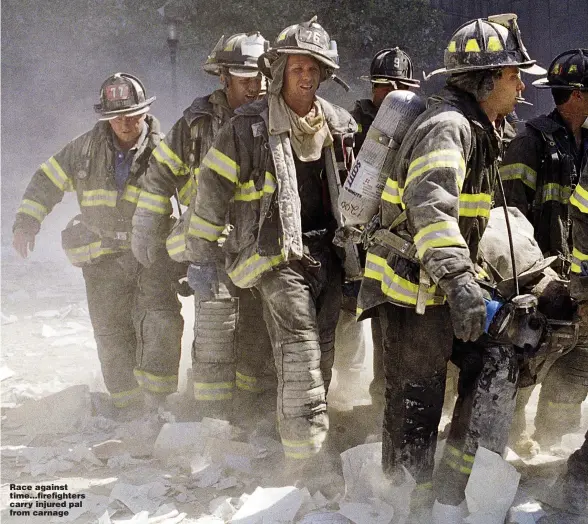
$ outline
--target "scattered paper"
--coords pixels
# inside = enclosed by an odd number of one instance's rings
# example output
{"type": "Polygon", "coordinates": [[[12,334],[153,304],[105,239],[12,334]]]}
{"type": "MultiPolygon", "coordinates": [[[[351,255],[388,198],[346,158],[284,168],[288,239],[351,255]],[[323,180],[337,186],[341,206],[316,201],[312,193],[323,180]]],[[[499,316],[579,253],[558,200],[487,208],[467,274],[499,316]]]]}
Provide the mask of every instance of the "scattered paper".
{"type": "Polygon", "coordinates": [[[209,437],[214,437],[215,439],[228,440],[231,432],[230,425],[227,421],[222,421],[205,418],[200,422],[167,423],[163,425],[155,442],[154,449],[154,455],[161,460],[165,460],[172,455],[176,456],[187,453],[191,451],[199,451],[202,447],[203,440],[209,437]]]}
{"type": "Polygon", "coordinates": [[[1,366],[3,367],[0,367],[0,381],[2,381],[11,377],[15,374],[11,369],[5,366],[1,366]]]}
{"type": "Polygon", "coordinates": [[[341,503],[339,513],[341,514],[356,524],[389,524],[394,517],[394,509],[389,505],[381,501],[374,500],[371,504],[361,503],[341,503]]]}
{"type": "Polygon", "coordinates": [[[18,321],[18,317],[15,315],[7,315],[3,313],[0,313],[1,323],[2,325],[6,325],[10,324],[15,323],[18,321]]]}
{"type": "Polygon", "coordinates": [[[500,455],[480,446],[476,453],[472,470],[465,492],[468,510],[471,514],[463,521],[469,524],[503,524],[508,511],[514,500],[518,487],[520,475],[513,466],[506,462],[500,455]]]}
{"type": "Polygon", "coordinates": [[[156,511],[162,503],[160,499],[167,492],[167,488],[160,482],[153,482],[138,486],[119,482],[114,487],[110,495],[110,500],[118,500],[128,507],[135,514],[141,511],[146,511],[151,514],[156,511]]]}

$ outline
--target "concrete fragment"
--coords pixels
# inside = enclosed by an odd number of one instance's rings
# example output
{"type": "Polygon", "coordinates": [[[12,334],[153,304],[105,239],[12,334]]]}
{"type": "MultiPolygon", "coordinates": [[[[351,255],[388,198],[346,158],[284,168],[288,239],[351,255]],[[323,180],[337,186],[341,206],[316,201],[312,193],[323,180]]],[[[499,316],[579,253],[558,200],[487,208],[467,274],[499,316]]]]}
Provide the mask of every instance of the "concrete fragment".
{"type": "Polygon", "coordinates": [[[95,456],[99,459],[106,460],[112,457],[123,454],[126,450],[124,443],[120,440],[112,439],[94,445],[91,449],[95,456]]]}
{"type": "Polygon", "coordinates": [[[507,518],[507,524],[534,524],[540,521],[540,519],[546,515],[540,503],[519,489],[511,508],[509,510],[507,518]]]}
{"type": "Polygon", "coordinates": [[[0,381],[2,381],[11,377],[15,374],[11,369],[5,366],[1,366],[3,367],[0,367],[0,381]]]}
{"type": "Polygon", "coordinates": [[[298,521],[298,524],[349,524],[353,522],[340,513],[336,512],[318,511],[318,512],[309,513],[305,517],[298,521]]]}
{"type": "Polygon", "coordinates": [[[21,406],[6,413],[6,418],[3,423],[3,430],[13,434],[26,435],[51,434],[65,434],[74,432],[89,417],[91,412],[89,390],[87,385],[76,385],[38,400],[25,401],[21,406]]]}
{"type": "Polygon", "coordinates": [[[476,453],[472,470],[465,492],[468,510],[470,514],[464,521],[469,524],[503,524],[508,511],[514,500],[518,487],[520,475],[513,466],[507,463],[500,455],[480,446],[476,453]]]}
{"type": "Polygon", "coordinates": [[[266,523],[283,524],[289,523],[293,521],[302,503],[302,494],[299,489],[291,486],[276,488],[265,488],[257,487],[245,503],[235,514],[231,520],[231,524],[262,524],[266,523]]]}
{"type": "Polygon", "coordinates": [[[18,321],[18,317],[15,315],[5,315],[4,313],[0,313],[1,323],[2,325],[6,325],[10,324],[15,323],[18,321]]]}
{"type": "Polygon", "coordinates": [[[211,514],[212,518],[221,519],[221,522],[229,521],[236,512],[236,509],[231,502],[231,497],[223,496],[213,499],[209,504],[209,510],[211,514]]]}
{"type": "Polygon", "coordinates": [[[230,424],[225,421],[220,421],[205,418],[200,422],[168,423],[163,425],[155,442],[154,449],[154,455],[161,460],[165,460],[172,454],[176,456],[194,451],[201,451],[204,439],[211,437],[215,439],[226,440],[230,439],[230,424]]]}

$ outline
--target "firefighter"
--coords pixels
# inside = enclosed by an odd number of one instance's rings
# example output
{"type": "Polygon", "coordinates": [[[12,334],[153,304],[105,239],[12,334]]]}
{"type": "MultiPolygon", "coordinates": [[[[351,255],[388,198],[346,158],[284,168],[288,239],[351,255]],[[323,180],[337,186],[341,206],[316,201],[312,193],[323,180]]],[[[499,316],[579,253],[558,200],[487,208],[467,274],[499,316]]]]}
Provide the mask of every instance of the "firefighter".
{"type": "Polygon", "coordinates": [[[169,259],[163,257],[150,268],[143,268],[134,257],[130,249],[131,219],[138,200],[140,179],[144,174],[150,154],[161,142],[160,123],[148,113],[154,97],[147,98],[145,88],[139,79],[127,73],[117,73],[108,77],[100,89],[100,101],[94,108],[101,117],[93,129],[75,139],[44,163],[34,175],[26,190],[15,220],[13,245],[22,257],[26,258],[44,218],[63,197],[65,191],[76,191],[81,213],[72,220],[62,234],[63,246],[70,261],[82,269],[86,287],[88,304],[104,380],[115,407],[131,413],[144,401],[142,391],[149,392],[150,404],[156,405],[167,395],[176,391],[183,321],[180,312],[180,305],[168,274],[169,259]]]}
{"type": "MultiPolygon", "coordinates": [[[[179,262],[187,262],[186,240],[192,233],[194,225],[189,222],[187,212],[170,233],[168,226],[172,206],[170,200],[176,193],[182,204],[189,205],[192,194],[196,192],[198,171],[202,160],[222,126],[233,116],[235,108],[258,99],[264,78],[258,70],[257,59],[268,47],[268,43],[258,32],[234,34],[228,38],[221,37],[204,66],[205,72],[220,77],[223,87],[206,96],[195,99],[154,152],[146,173],[133,222],[132,248],[138,260],[147,268],[161,256],[165,256],[165,243],[170,257],[179,262]]],[[[271,360],[271,347],[265,326],[257,322],[262,316],[261,302],[249,289],[236,294],[233,285],[225,285],[212,297],[202,295],[199,283],[188,277],[189,284],[195,291],[195,309],[194,342],[192,348],[192,373],[194,397],[199,415],[229,418],[233,409],[235,384],[241,394],[240,403],[249,404],[264,390],[268,376],[264,373],[267,362],[271,360]]]]}
{"type": "MultiPolygon", "coordinates": [[[[588,116],[588,49],[577,49],[562,52],[551,63],[547,77],[536,81],[533,85],[539,88],[550,88],[556,107],[550,114],[540,116],[527,122],[524,130],[511,143],[500,170],[505,186],[506,200],[509,205],[518,207],[529,219],[535,228],[535,236],[545,256],[554,255],[560,259],[556,269],[562,279],[567,280],[571,263],[572,272],[579,272],[582,253],[571,254],[570,209],[578,213],[588,213],[587,207],[581,193],[571,203],[573,208],[568,207],[571,193],[578,183],[582,167],[588,163],[588,126],[585,121],[588,116]]],[[[532,441],[527,434],[524,409],[534,387],[523,388],[519,393],[517,416],[513,425],[511,440],[519,453],[536,450],[538,446],[547,448],[560,442],[562,435],[579,429],[581,414],[581,405],[588,392],[588,330],[584,322],[580,324],[580,339],[574,350],[555,362],[549,369],[543,369],[542,386],[535,419],[535,431],[532,441]]]]}
{"type": "MultiPolygon", "coordinates": [[[[486,319],[485,296],[476,280],[479,242],[489,217],[501,146],[501,136],[494,122],[513,110],[519,93],[525,86],[520,77],[520,69],[537,74],[543,72],[526,53],[514,15],[499,15],[467,22],[454,33],[444,54],[445,67],[434,72],[448,74],[447,85],[440,94],[429,99],[428,107],[413,123],[403,141],[395,159],[396,170],[389,176],[381,196],[379,234],[371,239],[358,305],[363,317],[377,310],[382,325],[386,386],[382,452],[383,470],[395,482],[404,480],[402,466],[406,467],[418,483],[413,503],[431,499],[426,490],[431,484],[438,426],[441,414],[447,365],[455,337],[465,343],[477,341],[483,335],[486,319]]],[[[459,500],[443,490],[443,479],[436,487],[433,521],[460,522],[459,500]]],[[[455,442],[458,466],[469,466],[471,442],[455,442]]],[[[500,360],[508,366],[510,346],[506,346],[500,360]]],[[[470,371],[462,367],[462,375],[470,371]]]]}
{"type": "Polygon", "coordinates": [[[349,113],[315,95],[320,83],[330,78],[338,67],[338,56],[328,34],[316,21],[316,17],[307,22],[290,26],[281,31],[273,46],[259,58],[260,69],[271,81],[266,98],[238,109],[236,115],[221,131],[203,161],[191,219],[195,234],[191,237],[192,271],[213,287],[219,286],[215,266],[209,262],[212,256],[226,261],[227,273],[233,283],[240,288],[257,290],[262,297],[265,318],[271,338],[278,381],[277,395],[278,427],[288,467],[285,471],[294,476],[319,463],[313,459],[320,451],[327,434],[328,422],[325,396],[330,382],[334,351],[334,334],[341,303],[342,270],[331,241],[336,227],[327,193],[327,181],[337,176],[334,149],[342,145],[343,138],[355,132],[356,125],[349,113]],[[217,241],[223,232],[226,213],[231,200],[233,204],[232,228],[220,251],[217,241]]]}

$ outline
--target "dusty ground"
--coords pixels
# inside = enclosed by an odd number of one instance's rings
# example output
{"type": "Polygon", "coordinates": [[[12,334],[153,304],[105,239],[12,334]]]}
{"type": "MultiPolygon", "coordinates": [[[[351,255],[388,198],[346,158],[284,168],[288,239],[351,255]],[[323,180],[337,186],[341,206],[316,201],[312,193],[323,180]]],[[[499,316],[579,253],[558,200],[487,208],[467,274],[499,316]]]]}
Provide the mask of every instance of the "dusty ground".
{"type": "MultiPolygon", "coordinates": [[[[254,436],[215,426],[202,427],[202,449],[181,454],[178,450],[153,452],[153,445],[163,423],[173,421],[169,412],[131,423],[114,423],[93,403],[104,390],[89,319],[81,271],[69,265],[60,250],[58,232],[64,227],[71,204],[66,204],[63,212],[47,220],[33,256],[27,261],[19,260],[9,246],[10,237],[4,233],[2,241],[2,349],[0,364],[3,420],[1,510],[2,522],[18,524],[54,522],[96,522],[106,511],[115,523],[119,519],[137,524],[152,522],[223,522],[244,502],[243,493],[252,494],[256,487],[276,485],[277,473],[281,468],[280,448],[271,424],[260,423],[254,436]],[[52,518],[45,516],[10,516],[10,493],[23,493],[10,484],[67,486],[67,494],[84,494],[81,507],[70,507],[68,516],[52,518]],[[21,435],[5,425],[23,404],[30,412],[21,435]],[[65,390],[63,398],[44,404],[31,402],[65,390]],[[150,521],[140,510],[147,510],[152,519],[158,509],[165,517],[150,521]],[[99,447],[95,446],[106,441],[116,441],[99,447]]],[[[344,486],[337,454],[347,446],[361,444],[368,432],[352,412],[332,412],[333,468],[326,468],[322,485],[328,500],[314,494],[319,484],[309,481],[308,487],[315,500],[310,500],[304,491],[297,519],[311,510],[321,508],[330,515],[305,522],[389,522],[372,508],[372,514],[353,520],[331,512],[345,507],[348,517],[363,509],[339,504],[344,486]]],[[[556,475],[579,435],[571,435],[556,455],[544,456],[531,463],[516,463],[522,476],[518,497],[522,500],[538,494],[556,475]]],[[[184,390],[188,365],[192,318],[191,303],[188,298],[184,303],[186,328],[180,378],[184,390]]],[[[535,394],[526,414],[531,421],[537,404],[535,394]]],[[[584,404],[584,423],[588,422],[588,405],[584,404]]],[[[365,389],[370,377],[367,370],[363,375],[365,389]]],[[[520,522],[536,522],[540,515],[537,511],[530,520],[520,522]]],[[[278,522],[275,516],[265,517],[264,522],[278,522]]],[[[289,521],[284,510],[280,521],[289,521]]],[[[108,524],[106,515],[99,524],[108,524]]],[[[237,522],[262,522],[254,519],[237,522]]],[[[175,404],[182,403],[179,395],[175,404]]]]}

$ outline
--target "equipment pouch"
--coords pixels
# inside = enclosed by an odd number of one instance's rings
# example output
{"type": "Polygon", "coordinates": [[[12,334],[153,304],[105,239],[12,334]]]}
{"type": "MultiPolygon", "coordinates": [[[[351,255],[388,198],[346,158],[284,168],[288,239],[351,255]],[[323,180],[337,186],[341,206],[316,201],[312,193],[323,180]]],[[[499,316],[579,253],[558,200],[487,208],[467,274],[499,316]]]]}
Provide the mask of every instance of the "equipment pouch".
{"type": "Polygon", "coordinates": [[[84,267],[93,263],[99,256],[113,251],[108,249],[103,249],[100,237],[88,229],[81,221],[81,215],[76,215],[68,224],[61,234],[62,238],[62,246],[70,262],[77,267],[84,267]]]}

